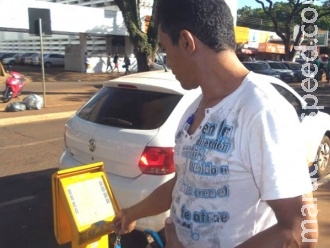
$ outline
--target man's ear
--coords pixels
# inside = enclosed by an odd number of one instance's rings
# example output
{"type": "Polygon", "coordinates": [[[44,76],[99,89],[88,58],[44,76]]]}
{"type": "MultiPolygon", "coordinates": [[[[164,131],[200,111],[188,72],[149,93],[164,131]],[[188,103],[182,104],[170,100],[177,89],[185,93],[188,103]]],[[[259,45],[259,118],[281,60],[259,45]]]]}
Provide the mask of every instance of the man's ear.
{"type": "Polygon", "coordinates": [[[190,32],[186,30],[182,30],[180,33],[179,45],[182,50],[188,52],[186,53],[191,54],[195,49],[195,41],[193,36],[190,32]]]}

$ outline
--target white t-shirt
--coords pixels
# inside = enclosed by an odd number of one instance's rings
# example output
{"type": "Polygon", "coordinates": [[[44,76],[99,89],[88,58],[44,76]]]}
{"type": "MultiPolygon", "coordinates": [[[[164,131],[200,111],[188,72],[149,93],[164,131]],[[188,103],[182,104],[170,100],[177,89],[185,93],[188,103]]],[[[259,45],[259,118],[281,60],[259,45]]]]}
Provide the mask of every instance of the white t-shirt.
{"type": "Polygon", "coordinates": [[[173,199],[171,209],[171,215],[174,221],[179,239],[185,247],[194,248],[231,248],[241,243],[257,233],[275,224],[276,220],[273,212],[266,202],[268,200],[299,196],[312,191],[312,187],[302,141],[299,134],[299,120],[294,109],[277,91],[268,81],[279,79],[250,72],[237,90],[228,96],[215,106],[205,111],[205,117],[198,129],[190,136],[183,128],[189,116],[196,111],[202,96],[197,99],[186,111],[179,125],[176,138],[175,155],[175,163],[177,175],[177,181],[172,194],[173,199]]]}

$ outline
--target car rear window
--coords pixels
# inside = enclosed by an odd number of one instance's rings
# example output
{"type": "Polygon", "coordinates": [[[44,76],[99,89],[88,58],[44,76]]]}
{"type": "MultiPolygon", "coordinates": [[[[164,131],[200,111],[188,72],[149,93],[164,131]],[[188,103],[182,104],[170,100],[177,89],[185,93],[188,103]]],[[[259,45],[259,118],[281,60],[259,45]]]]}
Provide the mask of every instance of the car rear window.
{"type": "Polygon", "coordinates": [[[276,69],[288,69],[282,64],[278,63],[268,62],[268,64],[269,64],[271,68],[276,69]]]}
{"type": "Polygon", "coordinates": [[[268,68],[266,64],[260,63],[254,63],[252,64],[251,62],[250,66],[251,70],[267,70],[268,68]]]}
{"type": "Polygon", "coordinates": [[[122,88],[103,87],[89,102],[80,109],[77,114],[79,117],[91,122],[103,125],[131,129],[136,129],[145,130],[158,128],[164,123],[180,100],[183,95],[171,94],[141,90],[122,88]]]}
{"type": "Polygon", "coordinates": [[[302,64],[296,63],[287,64],[289,65],[290,68],[291,66],[291,69],[296,70],[301,70],[302,66],[302,64]]]}

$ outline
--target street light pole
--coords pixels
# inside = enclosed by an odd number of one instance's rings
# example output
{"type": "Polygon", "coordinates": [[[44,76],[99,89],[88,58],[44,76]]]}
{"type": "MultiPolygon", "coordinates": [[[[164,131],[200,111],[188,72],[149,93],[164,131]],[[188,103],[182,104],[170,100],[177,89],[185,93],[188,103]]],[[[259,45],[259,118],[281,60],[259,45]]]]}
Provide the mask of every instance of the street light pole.
{"type": "Polygon", "coordinates": [[[45,80],[44,63],[43,46],[43,37],[42,24],[42,20],[43,19],[39,18],[39,26],[40,42],[40,46],[41,54],[40,52],[41,60],[41,65],[42,75],[43,91],[44,107],[46,107],[46,93],[45,80]]]}

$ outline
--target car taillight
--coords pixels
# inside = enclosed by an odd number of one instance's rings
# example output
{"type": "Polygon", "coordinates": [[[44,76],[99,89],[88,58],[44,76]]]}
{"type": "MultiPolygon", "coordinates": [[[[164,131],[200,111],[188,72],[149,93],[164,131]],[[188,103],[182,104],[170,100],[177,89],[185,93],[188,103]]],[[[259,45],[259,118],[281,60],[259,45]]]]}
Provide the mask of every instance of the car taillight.
{"type": "Polygon", "coordinates": [[[139,167],[143,174],[165,175],[174,172],[174,163],[173,159],[174,149],[172,148],[149,147],[148,147],[146,147],[140,158],[139,167]]]}

